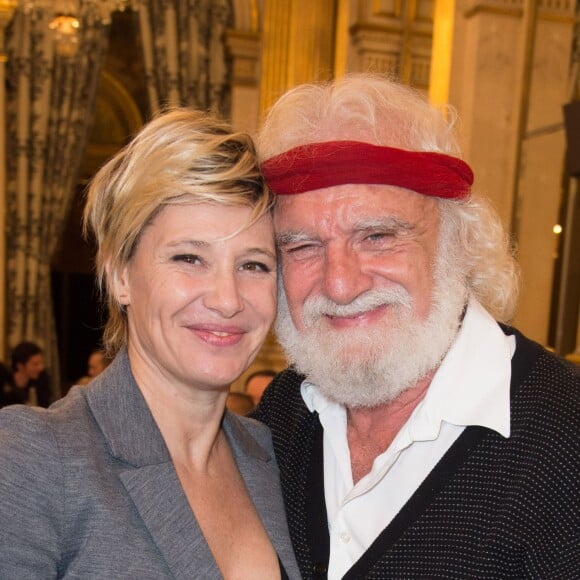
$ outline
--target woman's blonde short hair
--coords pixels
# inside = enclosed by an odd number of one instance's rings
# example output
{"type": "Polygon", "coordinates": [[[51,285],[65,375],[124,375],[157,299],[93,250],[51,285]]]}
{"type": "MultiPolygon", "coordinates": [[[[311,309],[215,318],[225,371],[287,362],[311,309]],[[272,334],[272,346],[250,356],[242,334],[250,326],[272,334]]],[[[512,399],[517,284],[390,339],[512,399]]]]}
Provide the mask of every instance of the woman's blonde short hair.
{"type": "Polygon", "coordinates": [[[104,331],[103,342],[108,354],[113,356],[127,341],[127,316],[124,308],[116,299],[111,284],[131,259],[144,229],[167,204],[198,204],[205,203],[253,208],[248,226],[271,210],[273,199],[261,176],[253,143],[248,133],[234,132],[227,123],[208,113],[187,109],[174,109],[159,115],[142,128],[132,141],[97,172],[88,189],[83,219],[85,235],[93,234],[97,245],[96,272],[99,286],[107,301],[108,319],[104,331]]]}

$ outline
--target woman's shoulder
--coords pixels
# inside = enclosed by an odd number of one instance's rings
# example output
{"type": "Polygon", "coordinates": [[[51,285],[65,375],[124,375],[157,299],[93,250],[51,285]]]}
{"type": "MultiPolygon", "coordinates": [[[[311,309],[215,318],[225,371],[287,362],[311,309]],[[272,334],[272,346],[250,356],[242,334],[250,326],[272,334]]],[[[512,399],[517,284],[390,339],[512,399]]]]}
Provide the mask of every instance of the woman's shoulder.
{"type": "MultiPolygon", "coordinates": [[[[14,405],[0,409],[0,470],[2,474],[3,490],[0,500],[0,517],[10,517],[15,505],[25,505],[29,502],[40,501],[45,494],[51,496],[47,502],[51,503],[54,499],[52,491],[62,486],[62,463],[58,442],[49,420],[50,411],[43,408],[14,405]]],[[[53,506],[56,512],[60,511],[57,507],[53,506]]]]}
{"type": "Polygon", "coordinates": [[[271,440],[271,436],[269,428],[264,424],[257,420],[249,417],[235,414],[235,420],[239,422],[244,429],[257,441],[262,444],[263,443],[269,445],[271,440]]]}
{"type": "Polygon", "coordinates": [[[272,440],[269,428],[264,424],[252,418],[227,412],[228,420],[223,424],[231,441],[235,441],[235,443],[254,455],[259,456],[264,460],[270,460],[273,454],[272,440]]]}
{"type": "Polygon", "coordinates": [[[21,405],[13,405],[0,409],[0,453],[5,457],[15,454],[31,455],[37,454],[39,459],[56,452],[59,445],[57,440],[63,436],[67,438],[75,437],[77,433],[85,431],[87,420],[86,404],[81,392],[70,392],[67,396],[53,404],[48,409],[44,408],[21,405]]]}
{"type": "Polygon", "coordinates": [[[30,439],[37,440],[40,435],[44,435],[48,429],[46,418],[47,410],[39,407],[33,407],[22,405],[11,405],[0,409],[0,451],[10,448],[11,444],[30,439]]]}
{"type": "Polygon", "coordinates": [[[237,418],[241,423],[246,430],[250,432],[251,435],[257,439],[268,441],[271,439],[270,431],[268,427],[263,423],[255,419],[246,416],[236,415],[237,418]]]}

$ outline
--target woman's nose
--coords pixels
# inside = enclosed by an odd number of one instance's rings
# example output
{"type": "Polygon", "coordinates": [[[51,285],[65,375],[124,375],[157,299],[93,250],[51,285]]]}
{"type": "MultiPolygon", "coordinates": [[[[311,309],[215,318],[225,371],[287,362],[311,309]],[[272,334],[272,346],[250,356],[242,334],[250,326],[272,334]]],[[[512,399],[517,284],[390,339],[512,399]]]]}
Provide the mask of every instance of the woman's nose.
{"type": "Polygon", "coordinates": [[[240,290],[239,282],[234,273],[218,273],[214,277],[212,285],[205,294],[204,301],[206,308],[219,312],[225,318],[231,318],[243,309],[243,302],[240,290]]]}

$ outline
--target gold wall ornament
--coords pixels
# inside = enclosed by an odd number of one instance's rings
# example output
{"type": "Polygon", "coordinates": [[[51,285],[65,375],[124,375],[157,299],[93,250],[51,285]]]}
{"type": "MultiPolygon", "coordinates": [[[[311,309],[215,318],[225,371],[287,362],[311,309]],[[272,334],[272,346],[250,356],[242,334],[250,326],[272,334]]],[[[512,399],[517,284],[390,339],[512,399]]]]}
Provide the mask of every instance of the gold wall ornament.
{"type": "Polygon", "coordinates": [[[81,25],[79,19],[75,16],[71,14],[58,14],[49,22],[49,28],[55,32],[56,51],[59,55],[65,57],[71,57],[76,54],[78,47],[78,30],[81,25]]]}

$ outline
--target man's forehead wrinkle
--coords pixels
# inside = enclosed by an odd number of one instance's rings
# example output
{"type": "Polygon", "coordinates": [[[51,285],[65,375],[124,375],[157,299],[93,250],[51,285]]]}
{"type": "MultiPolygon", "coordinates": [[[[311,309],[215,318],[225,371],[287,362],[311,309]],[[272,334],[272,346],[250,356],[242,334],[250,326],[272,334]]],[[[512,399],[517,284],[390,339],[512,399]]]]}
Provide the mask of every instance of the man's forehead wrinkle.
{"type": "Polygon", "coordinates": [[[284,199],[275,212],[275,223],[278,231],[277,244],[287,244],[291,242],[328,240],[338,234],[347,235],[376,228],[402,235],[409,235],[430,229],[434,224],[434,216],[437,212],[437,201],[399,188],[381,186],[340,186],[321,192],[314,192],[313,196],[308,193],[284,199]]]}

